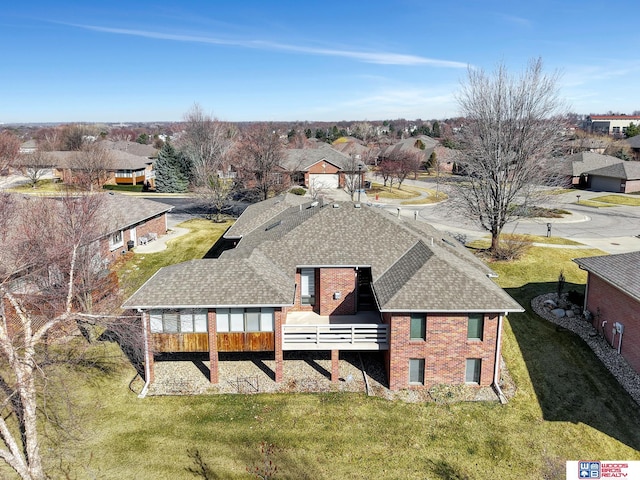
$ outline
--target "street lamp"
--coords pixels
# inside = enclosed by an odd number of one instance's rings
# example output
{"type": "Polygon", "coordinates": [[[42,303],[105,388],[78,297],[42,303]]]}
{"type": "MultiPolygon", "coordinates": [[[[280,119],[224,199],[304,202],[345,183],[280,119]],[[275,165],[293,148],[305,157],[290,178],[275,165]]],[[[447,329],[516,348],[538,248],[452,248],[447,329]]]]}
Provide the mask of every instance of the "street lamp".
{"type": "Polygon", "coordinates": [[[579,205],[580,200],[580,196],[582,196],[578,194],[577,196],[576,194],[577,198],[577,202],[579,205]]]}

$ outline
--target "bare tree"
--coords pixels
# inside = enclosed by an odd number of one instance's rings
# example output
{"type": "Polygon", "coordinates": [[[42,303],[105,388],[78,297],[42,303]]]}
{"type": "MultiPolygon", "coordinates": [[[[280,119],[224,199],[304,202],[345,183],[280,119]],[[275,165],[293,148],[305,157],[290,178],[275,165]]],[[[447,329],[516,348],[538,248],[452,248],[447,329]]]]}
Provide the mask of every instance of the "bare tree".
{"type": "Polygon", "coordinates": [[[561,118],[562,103],[558,96],[558,76],[544,74],[542,62],[539,58],[530,62],[525,71],[519,76],[511,75],[502,63],[491,75],[480,69],[469,69],[467,79],[457,97],[461,111],[468,121],[461,130],[461,166],[468,176],[468,183],[457,190],[460,207],[490,233],[492,238],[491,250],[495,252],[498,248],[500,235],[505,224],[519,216],[531,205],[540,190],[539,186],[550,183],[550,170],[547,166],[559,140],[562,131],[561,118]]]}
{"type": "Polygon", "coordinates": [[[73,172],[74,183],[80,185],[84,190],[93,191],[94,187],[101,188],[107,181],[115,168],[115,160],[112,152],[107,149],[100,143],[89,143],[82,146],[81,150],[71,158],[69,167],[73,172]]]}
{"type": "Polygon", "coordinates": [[[14,134],[5,130],[0,135],[0,174],[6,174],[4,173],[13,163],[18,155],[21,143],[19,138],[14,134]]]}
{"type": "Polygon", "coordinates": [[[252,126],[242,134],[235,150],[235,155],[242,179],[247,186],[254,186],[260,193],[262,199],[268,199],[270,194],[282,191],[287,185],[285,178],[286,173],[281,166],[285,156],[285,149],[281,139],[272,126],[265,124],[259,124],[252,126]]]}
{"type": "Polygon", "coordinates": [[[345,188],[351,199],[354,200],[355,193],[363,187],[363,181],[362,176],[366,169],[365,165],[361,162],[360,155],[351,154],[346,162],[345,162],[343,170],[345,173],[345,188]]]}
{"type": "Polygon", "coordinates": [[[195,104],[185,116],[185,130],[179,141],[178,146],[189,160],[191,167],[191,187],[198,194],[210,205],[216,216],[216,221],[220,221],[221,213],[235,185],[234,176],[229,160],[229,153],[233,146],[237,132],[234,126],[220,121],[204,113],[199,105],[195,104]]]}
{"type": "Polygon", "coordinates": [[[23,480],[47,479],[43,463],[39,430],[41,407],[39,403],[38,376],[44,372],[41,353],[49,335],[69,331],[80,314],[76,300],[79,289],[79,275],[86,257],[83,252],[92,242],[102,223],[100,197],[94,194],[77,197],[65,197],[53,202],[49,199],[33,198],[16,200],[3,197],[0,209],[2,219],[11,217],[13,230],[3,237],[2,260],[0,267],[0,314],[0,357],[4,366],[0,372],[0,403],[3,413],[0,417],[0,456],[23,480]]]}
{"type": "Polygon", "coordinates": [[[233,145],[236,131],[232,125],[220,121],[204,113],[200,105],[196,104],[185,114],[185,129],[176,146],[182,150],[190,160],[192,167],[192,184],[197,187],[205,185],[211,175],[217,175],[226,169],[227,163],[227,155],[233,145]]]}
{"type": "Polygon", "coordinates": [[[50,156],[50,154],[44,151],[37,150],[32,153],[20,155],[18,162],[20,163],[20,170],[23,176],[27,178],[32,188],[36,188],[38,182],[42,179],[55,163],[55,162],[50,156]]]}

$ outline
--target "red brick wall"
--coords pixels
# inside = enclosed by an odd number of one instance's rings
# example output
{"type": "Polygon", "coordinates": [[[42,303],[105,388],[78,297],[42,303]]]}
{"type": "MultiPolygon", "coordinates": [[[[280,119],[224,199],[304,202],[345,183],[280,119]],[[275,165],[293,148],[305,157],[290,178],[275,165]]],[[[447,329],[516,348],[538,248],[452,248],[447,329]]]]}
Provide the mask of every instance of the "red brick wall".
{"type": "MultiPolygon", "coordinates": [[[[152,232],[157,234],[158,236],[166,234],[166,213],[135,226],[137,239],[152,232]]],[[[112,262],[122,255],[122,251],[127,251],[127,243],[131,238],[131,229],[127,229],[123,231],[123,245],[115,250],[110,250],[110,236],[105,238],[100,239],[100,246],[101,256],[111,262],[112,262]]]]}
{"type": "Polygon", "coordinates": [[[498,330],[498,316],[494,314],[485,315],[483,341],[467,339],[467,314],[427,315],[426,340],[410,340],[410,314],[386,313],[383,316],[384,323],[390,324],[390,347],[385,356],[390,390],[410,388],[428,388],[437,384],[465,384],[465,375],[466,359],[478,358],[482,360],[480,385],[491,385],[493,381],[495,354],[498,330]],[[409,359],[425,359],[425,372],[424,385],[409,385],[409,359]]]}
{"type": "Polygon", "coordinates": [[[313,174],[324,174],[322,173],[331,174],[335,174],[339,172],[340,169],[328,162],[324,162],[320,161],[313,165],[308,168],[307,172],[313,174]],[[324,169],[323,167],[324,164],[324,169]]]}
{"type": "Polygon", "coordinates": [[[588,273],[587,308],[594,316],[593,325],[602,333],[602,321],[608,321],[603,330],[605,337],[609,343],[613,341],[614,349],[618,348],[619,337],[617,333],[614,340],[612,335],[613,323],[618,322],[624,324],[624,331],[622,337],[621,354],[637,372],[640,372],[640,303],[606,282],[596,275],[588,273]],[[597,316],[598,308],[600,314],[597,316]]]}
{"type": "Polygon", "coordinates": [[[319,315],[351,315],[356,313],[356,272],[354,268],[322,268],[319,273],[320,278],[318,291],[319,315]],[[339,298],[334,298],[335,293],[339,293],[339,298]]]}
{"type": "Polygon", "coordinates": [[[315,305],[301,305],[301,287],[300,272],[299,268],[296,272],[296,276],[295,280],[296,286],[294,304],[290,309],[290,311],[313,311],[317,313],[319,312],[319,305],[318,294],[319,286],[320,282],[318,269],[315,269],[315,277],[314,281],[315,289],[316,301],[315,305]]]}

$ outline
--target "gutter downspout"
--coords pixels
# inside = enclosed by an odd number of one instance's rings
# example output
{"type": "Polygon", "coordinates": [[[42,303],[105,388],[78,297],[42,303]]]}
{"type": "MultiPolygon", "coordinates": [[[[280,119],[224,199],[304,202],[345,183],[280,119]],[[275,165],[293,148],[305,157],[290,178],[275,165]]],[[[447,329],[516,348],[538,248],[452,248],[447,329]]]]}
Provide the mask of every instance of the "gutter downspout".
{"type": "Polygon", "coordinates": [[[146,316],[144,311],[140,311],[143,325],[144,344],[145,366],[145,383],[142,390],[138,396],[138,398],[145,398],[147,392],[150,385],[150,367],[148,359],[149,357],[149,344],[147,322],[146,316]]]}
{"type": "Polygon", "coordinates": [[[504,315],[498,315],[498,334],[496,344],[496,351],[494,365],[494,370],[493,387],[499,399],[501,404],[505,405],[508,401],[506,397],[502,391],[499,385],[499,375],[498,375],[501,357],[501,344],[502,336],[503,318],[506,314],[506,311],[504,315]]]}

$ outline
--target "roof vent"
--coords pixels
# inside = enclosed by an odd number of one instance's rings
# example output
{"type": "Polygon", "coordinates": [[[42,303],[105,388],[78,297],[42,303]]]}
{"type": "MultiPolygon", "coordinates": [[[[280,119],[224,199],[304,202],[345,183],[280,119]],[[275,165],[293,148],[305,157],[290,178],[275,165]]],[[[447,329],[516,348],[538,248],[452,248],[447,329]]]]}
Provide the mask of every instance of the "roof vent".
{"type": "Polygon", "coordinates": [[[310,205],[311,208],[313,208],[317,206],[318,206],[319,202],[317,201],[313,201],[310,205]]]}
{"type": "Polygon", "coordinates": [[[341,206],[337,203],[335,203],[331,206],[333,206],[333,208],[338,208],[341,206]]]}
{"type": "Polygon", "coordinates": [[[361,204],[359,203],[355,203],[354,206],[354,208],[361,208],[361,204]]]}
{"type": "Polygon", "coordinates": [[[282,223],[281,220],[278,221],[269,225],[265,228],[265,231],[268,231],[278,226],[282,223]]]}

